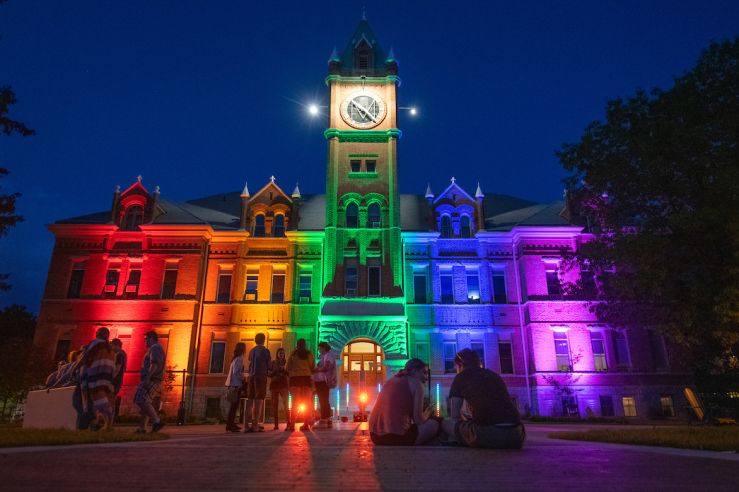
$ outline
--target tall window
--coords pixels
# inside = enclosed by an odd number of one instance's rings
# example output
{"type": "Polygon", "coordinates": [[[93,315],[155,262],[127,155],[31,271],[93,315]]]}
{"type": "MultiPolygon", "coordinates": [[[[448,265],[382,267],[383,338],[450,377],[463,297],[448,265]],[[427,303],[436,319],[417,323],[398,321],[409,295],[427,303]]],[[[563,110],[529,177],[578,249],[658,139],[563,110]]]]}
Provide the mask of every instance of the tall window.
{"type": "Polygon", "coordinates": [[[553,332],[554,339],[557,370],[563,372],[567,372],[572,370],[568,338],[567,337],[567,333],[563,332],[553,332]]]}
{"type": "Polygon", "coordinates": [[[628,367],[630,364],[630,358],[627,340],[624,332],[619,330],[612,331],[613,336],[614,348],[616,362],[619,367],[628,367]]]}
{"type": "Polygon", "coordinates": [[[479,275],[477,270],[471,269],[466,271],[467,298],[468,303],[480,303],[479,275]]]}
{"type": "Polygon", "coordinates": [[[509,341],[501,341],[498,343],[499,353],[501,374],[513,374],[514,370],[512,348],[512,343],[509,341]]]}
{"type": "Polygon", "coordinates": [[[175,263],[167,263],[164,274],[160,299],[175,299],[176,287],[178,272],[178,265],[175,263]]]}
{"type": "Polygon", "coordinates": [[[244,296],[244,302],[256,302],[258,299],[259,268],[259,266],[248,266],[246,272],[246,282],[244,296]]]}
{"type": "Polygon", "coordinates": [[[624,410],[624,417],[637,417],[637,412],[635,400],[635,397],[631,396],[625,396],[621,398],[624,410]]]}
{"type": "Polygon", "coordinates": [[[369,47],[363,40],[362,43],[358,48],[356,52],[356,68],[362,70],[366,70],[370,68],[371,64],[371,53],[369,47]]]}
{"type": "Polygon", "coordinates": [[[265,214],[258,214],[255,216],[254,233],[254,237],[261,238],[265,237],[265,214]]]}
{"type": "Polygon", "coordinates": [[[457,346],[456,342],[443,342],[444,368],[444,372],[447,374],[456,373],[455,363],[454,362],[457,350],[457,346]]]}
{"type": "Polygon", "coordinates": [[[452,238],[452,230],[451,217],[447,215],[442,215],[441,219],[440,228],[440,238],[452,238]]]}
{"type": "Polygon", "coordinates": [[[607,363],[606,358],[604,337],[602,332],[599,331],[595,332],[591,332],[591,344],[594,360],[594,366],[596,371],[602,372],[607,371],[607,363]]]}
{"type": "Polygon", "coordinates": [[[463,238],[472,238],[471,224],[470,217],[464,214],[460,219],[460,236],[463,238]]]}
{"type": "Polygon", "coordinates": [[[309,270],[301,270],[299,273],[299,281],[298,279],[299,287],[299,302],[304,303],[310,303],[312,298],[312,272],[309,270]]]}
{"type": "Polygon", "coordinates": [[[493,300],[495,304],[507,304],[507,297],[505,283],[505,276],[503,271],[493,271],[492,277],[493,293],[493,300]]]}
{"type": "Polygon", "coordinates": [[[546,276],[547,292],[549,297],[556,298],[561,298],[561,286],[559,277],[558,273],[556,269],[546,269],[546,276]]]}
{"type": "Polygon", "coordinates": [[[225,358],[226,342],[222,341],[213,341],[211,345],[211,354],[209,370],[210,373],[215,373],[220,374],[224,372],[225,364],[224,362],[225,358]]]}
{"type": "Polygon", "coordinates": [[[668,366],[668,361],[663,338],[653,330],[647,330],[649,339],[650,348],[655,370],[665,370],[668,366]]]}
{"type": "Polygon", "coordinates": [[[143,223],[144,214],[144,210],[142,206],[138,205],[131,205],[126,208],[122,223],[122,229],[124,230],[131,231],[138,230],[138,226],[143,223]]]}
{"type": "Polygon", "coordinates": [[[346,228],[358,228],[358,207],[356,203],[349,203],[346,208],[346,228]]]}
{"type": "Polygon", "coordinates": [[[614,409],[613,400],[612,396],[608,395],[600,395],[599,397],[601,412],[601,416],[606,417],[611,417],[615,415],[614,409]]]}
{"type": "Polygon", "coordinates": [[[229,270],[223,269],[219,271],[216,299],[216,302],[220,304],[225,304],[230,303],[231,295],[231,287],[233,274],[232,270],[228,269],[229,270]]]}
{"type": "Polygon", "coordinates": [[[355,297],[357,294],[358,279],[357,278],[357,266],[347,266],[345,272],[346,270],[345,279],[345,295],[348,297],[355,297]]]}
{"type": "Polygon", "coordinates": [[[137,296],[140,283],[142,270],[140,264],[136,268],[129,269],[129,273],[125,288],[125,293],[126,297],[135,297],[137,296]]]}
{"type": "Polygon", "coordinates": [[[473,341],[470,346],[471,350],[477,353],[482,367],[485,367],[485,352],[484,343],[477,341],[473,341]]]}
{"type": "Polygon", "coordinates": [[[442,270],[440,276],[441,298],[441,303],[446,304],[453,304],[454,302],[453,276],[451,270],[442,270]]]}
{"type": "Polygon", "coordinates": [[[673,399],[671,395],[662,395],[660,398],[660,403],[663,417],[674,417],[675,413],[673,399]]]}
{"type": "Polygon", "coordinates": [[[86,266],[86,262],[76,262],[73,267],[70,278],[67,295],[68,298],[80,298],[81,292],[82,283],[83,283],[86,266]]]}
{"type": "Polygon", "coordinates": [[[379,204],[373,203],[368,206],[367,213],[368,213],[367,222],[367,228],[377,228],[381,227],[381,210],[379,204]]]}
{"type": "Polygon", "coordinates": [[[273,270],[272,277],[271,299],[271,303],[284,303],[285,297],[285,282],[286,274],[285,270],[273,270]]]}
{"type": "Polygon", "coordinates": [[[370,266],[367,268],[368,272],[368,296],[381,296],[381,266],[370,266]]]}
{"type": "Polygon", "coordinates": [[[582,291],[583,289],[582,296],[585,299],[597,299],[597,289],[593,272],[588,264],[584,264],[580,272],[582,291]]]}
{"type": "Polygon", "coordinates": [[[118,267],[113,268],[109,268],[106,273],[106,277],[104,289],[104,293],[106,297],[114,297],[116,294],[119,281],[120,277],[120,271],[118,267]]]}
{"type": "Polygon", "coordinates": [[[282,214],[276,214],[274,217],[273,227],[272,229],[273,237],[277,237],[280,238],[285,236],[285,216],[282,214]]]}
{"type": "Polygon", "coordinates": [[[414,304],[423,304],[427,303],[427,276],[425,270],[414,270],[413,275],[414,297],[414,304]]]}

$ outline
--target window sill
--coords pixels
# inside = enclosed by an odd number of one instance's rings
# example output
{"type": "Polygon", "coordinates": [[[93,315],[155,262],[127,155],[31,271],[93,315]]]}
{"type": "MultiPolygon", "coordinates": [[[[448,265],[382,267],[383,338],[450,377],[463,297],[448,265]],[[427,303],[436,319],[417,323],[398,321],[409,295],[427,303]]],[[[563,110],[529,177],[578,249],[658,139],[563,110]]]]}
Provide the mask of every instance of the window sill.
{"type": "Polygon", "coordinates": [[[350,172],[348,175],[349,178],[355,178],[362,179],[375,178],[379,177],[377,172],[350,172]]]}

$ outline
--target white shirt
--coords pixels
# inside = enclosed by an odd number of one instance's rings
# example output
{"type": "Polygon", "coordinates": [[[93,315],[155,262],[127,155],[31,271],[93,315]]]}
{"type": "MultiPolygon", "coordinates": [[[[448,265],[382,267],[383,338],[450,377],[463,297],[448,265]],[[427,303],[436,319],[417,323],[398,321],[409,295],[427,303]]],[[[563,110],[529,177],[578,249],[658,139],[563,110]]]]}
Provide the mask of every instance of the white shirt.
{"type": "Polygon", "coordinates": [[[225,383],[225,386],[230,387],[238,387],[242,386],[244,380],[243,376],[244,368],[243,361],[243,357],[240,356],[235,358],[231,363],[228,376],[225,383]]]}

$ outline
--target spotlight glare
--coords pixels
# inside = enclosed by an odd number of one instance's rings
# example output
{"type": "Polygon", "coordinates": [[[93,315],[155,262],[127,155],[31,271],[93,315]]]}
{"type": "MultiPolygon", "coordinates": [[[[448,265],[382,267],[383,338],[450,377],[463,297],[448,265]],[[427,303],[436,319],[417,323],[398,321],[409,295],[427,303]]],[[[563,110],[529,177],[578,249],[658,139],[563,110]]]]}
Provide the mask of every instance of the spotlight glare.
{"type": "Polygon", "coordinates": [[[319,107],[315,104],[310,104],[308,108],[309,113],[311,116],[315,116],[318,115],[319,111],[319,107]]]}
{"type": "Polygon", "coordinates": [[[417,114],[417,109],[415,107],[411,107],[413,108],[410,108],[410,112],[411,116],[416,116],[417,114]]]}

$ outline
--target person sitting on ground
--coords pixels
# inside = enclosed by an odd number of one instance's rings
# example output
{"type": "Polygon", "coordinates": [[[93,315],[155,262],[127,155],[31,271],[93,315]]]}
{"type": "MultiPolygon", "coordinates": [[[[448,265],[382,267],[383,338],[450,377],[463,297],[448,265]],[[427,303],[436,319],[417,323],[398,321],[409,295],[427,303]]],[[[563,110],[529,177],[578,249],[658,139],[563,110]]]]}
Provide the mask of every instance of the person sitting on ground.
{"type": "Polygon", "coordinates": [[[518,411],[509,394],[505,384],[499,375],[490,370],[482,368],[478,354],[470,349],[464,349],[455,355],[455,364],[457,372],[449,393],[450,403],[450,419],[445,419],[442,423],[442,428],[451,441],[455,440],[460,444],[471,447],[509,449],[520,449],[525,439],[525,430],[518,411]]]}
{"type": "Polygon", "coordinates": [[[262,333],[258,333],[255,337],[256,346],[249,351],[248,360],[248,369],[247,398],[245,424],[244,433],[257,432],[263,432],[264,428],[259,423],[263,412],[267,386],[268,371],[271,360],[271,356],[270,352],[264,345],[267,337],[262,333]]]}
{"type": "Polygon", "coordinates": [[[427,380],[427,365],[419,359],[413,358],[408,361],[403,369],[385,383],[370,414],[369,424],[370,436],[375,445],[415,445],[422,444],[436,437],[439,427],[438,421],[431,418],[432,408],[423,409],[424,393],[424,385],[427,380]]]}
{"type": "Polygon", "coordinates": [[[246,351],[246,345],[242,341],[236,344],[233,357],[225,384],[227,391],[226,399],[230,404],[226,424],[226,432],[238,432],[242,429],[234,422],[236,414],[241,398],[241,389],[244,383],[244,371],[243,356],[246,351]]]}
{"type": "Polygon", "coordinates": [[[331,347],[327,342],[323,341],[318,344],[319,356],[319,361],[314,370],[313,377],[314,384],[320,407],[320,413],[321,419],[319,425],[330,428],[332,427],[332,411],[329,400],[329,392],[332,387],[335,387],[336,379],[336,363],[331,353],[331,347]]]}
{"type": "Polygon", "coordinates": [[[313,354],[307,350],[306,340],[301,338],[297,342],[296,348],[289,356],[286,368],[289,376],[290,388],[293,394],[294,399],[293,404],[293,414],[290,419],[289,430],[294,430],[294,425],[296,421],[295,411],[302,411],[304,419],[303,424],[300,428],[301,431],[309,430],[313,423],[312,412],[312,395],[313,391],[312,374],[315,367],[315,362],[313,354]]]}

